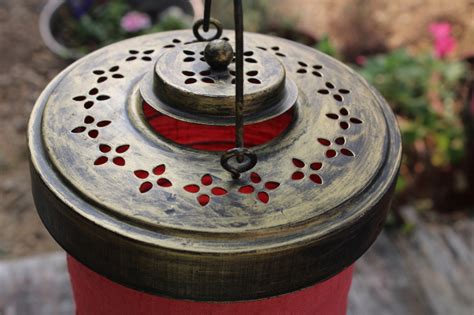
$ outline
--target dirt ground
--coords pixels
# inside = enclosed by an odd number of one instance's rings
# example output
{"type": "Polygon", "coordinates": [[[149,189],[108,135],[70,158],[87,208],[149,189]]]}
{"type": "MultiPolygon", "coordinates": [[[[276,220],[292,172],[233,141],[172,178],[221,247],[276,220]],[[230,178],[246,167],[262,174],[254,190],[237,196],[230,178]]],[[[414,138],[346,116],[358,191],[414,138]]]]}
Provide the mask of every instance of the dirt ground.
{"type": "Polygon", "coordinates": [[[55,249],[57,246],[43,227],[36,213],[31,196],[27,148],[25,134],[29,115],[36,99],[49,80],[53,78],[65,65],[62,61],[50,53],[42,43],[37,26],[38,16],[42,5],[41,1],[33,0],[1,0],[0,6],[0,117],[0,258],[6,258],[34,254],[55,249]]]}
{"type": "Polygon", "coordinates": [[[474,0],[403,0],[391,1],[369,0],[292,0],[290,1],[277,1],[275,6],[282,15],[296,20],[299,28],[319,38],[327,34],[332,42],[347,55],[354,55],[394,48],[403,47],[414,49],[431,49],[431,39],[428,30],[430,23],[438,21],[449,21],[453,26],[453,32],[458,44],[456,51],[459,57],[474,52],[474,0]]]}
{"type": "MultiPolygon", "coordinates": [[[[0,0],[0,165],[0,259],[29,255],[59,249],[43,227],[35,211],[30,189],[27,148],[25,135],[29,114],[37,97],[46,85],[66,64],[47,50],[41,40],[38,29],[38,16],[44,1],[38,0],[0,0]]],[[[382,4],[373,0],[364,1],[369,5],[355,15],[349,4],[350,0],[327,0],[323,1],[291,0],[290,8],[281,1],[277,2],[287,10],[296,9],[292,12],[301,16],[300,26],[319,35],[326,33],[330,33],[339,47],[353,49],[363,36],[352,36],[352,31],[373,32],[374,45],[381,41],[388,47],[417,43],[420,38],[426,38],[426,25],[432,20],[445,17],[453,21],[462,43],[463,50],[474,49],[473,40],[473,10],[474,2],[470,0],[403,0],[382,4]]]]}

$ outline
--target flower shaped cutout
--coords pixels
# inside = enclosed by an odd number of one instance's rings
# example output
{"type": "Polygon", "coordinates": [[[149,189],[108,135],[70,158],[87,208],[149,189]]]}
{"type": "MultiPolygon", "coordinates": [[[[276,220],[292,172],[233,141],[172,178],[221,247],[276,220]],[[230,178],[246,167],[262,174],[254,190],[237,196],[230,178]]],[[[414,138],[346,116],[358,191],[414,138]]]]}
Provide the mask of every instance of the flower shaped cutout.
{"type": "Polygon", "coordinates": [[[104,101],[110,99],[110,96],[104,94],[100,94],[100,93],[99,89],[95,88],[94,88],[89,91],[87,95],[80,95],[73,98],[74,101],[83,103],[83,105],[85,109],[89,109],[94,106],[96,100],[97,101],[104,101]]]}
{"type": "MultiPolygon", "coordinates": [[[[258,70],[251,70],[246,72],[247,79],[247,83],[248,82],[252,84],[261,84],[261,81],[256,77],[259,73],[258,70]]],[[[235,79],[233,79],[232,81],[233,83],[231,84],[235,84],[235,79]]],[[[235,76],[235,71],[233,75],[231,71],[230,71],[232,76],[235,76]]]]}
{"type": "MultiPolygon", "coordinates": [[[[216,82],[214,78],[211,77],[212,73],[210,70],[204,70],[197,73],[187,70],[181,72],[186,78],[184,82],[186,84],[192,84],[196,83],[200,79],[202,82],[212,84],[216,82]]],[[[261,84],[261,81],[256,77],[259,73],[258,70],[251,70],[246,72],[247,82],[254,84],[261,84]]],[[[236,71],[230,69],[229,72],[231,78],[231,84],[235,84],[235,79],[236,71]]]]}
{"type": "Polygon", "coordinates": [[[339,137],[334,140],[334,143],[329,140],[322,138],[317,138],[318,142],[324,146],[328,147],[328,149],[325,154],[327,158],[333,158],[337,156],[338,152],[339,152],[343,155],[351,157],[355,156],[355,154],[349,149],[345,147],[341,147],[345,144],[346,141],[344,137],[339,137]],[[333,145],[336,146],[336,149],[332,149],[333,145]]]}
{"type": "MultiPolygon", "coordinates": [[[[197,54],[193,51],[189,50],[183,50],[182,52],[184,55],[183,62],[187,63],[195,61],[197,57],[195,55],[197,54]]],[[[203,56],[204,52],[202,50],[199,54],[203,56]]],[[[205,61],[204,57],[201,57],[201,60],[204,61],[205,61]]]]}
{"type": "Polygon", "coordinates": [[[99,147],[100,152],[104,154],[100,156],[95,160],[94,165],[102,165],[108,163],[109,159],[114,164],[118,166],[124,166],[126,162],[124,158],[121,155],[127,151],[129,151],[128,150],[130,146],[126,144],[125,145],[121,145],[115,148],[115,150],[114,150],[116,154],[112,157],[110,157],[113,148],[106,144],[100,144],[99,147]]]}
{"type": "Polygon", "coordinates": [[[154,184],[149,179],[151,174],[156,175],[154,176],[158,177],[155,184],[161,187],[166,188],[171,187],[172,185],[171,181],[164,177],[160,177],[166,172],[166,166],[162,164],[156,166],[152,169],[151,173],[145,170],[139,169],[141,170],[135,170],[134,173],[135,176],[140,179],[146,180],[140,184],[139,189],[140,193],[145,193],[152,189],[154,184]]]}
{"type": "Polygon", "coordinates": [[[197,197],[198,203],[202,206],[206,206],[211,200],[211,195],[216,196],[220,196],[227,195],[228,191],[221,187],[213,185],[213,179],[211,175],[206,174],[201,177],[201,185],[193,184],[187,185],[182,188],[188,192],[194,194],[201,193],[197,197]]]}
{"type": "Polygon", "coordinates": [[[141,60],[149,62],[150,61],[152,61],[152,58],[149,56],[155,51],[152,49],[148,50],[146,50],[139,52],[141,51],[135,50],[129,50],[129,57],[126,58],[126,61],[132,61],[136,60],[140,58],[141,60]]]}
{"type": "Polygon", "coordinates": [[[270,50],[274,51],[275,55],[282,57],[286,57],[286,55],[279,50],[281,49],[277,46],[274,46],[270,48],[272,49],[270,50]]]}
{"type": "Polygon", "coordinates": [[[115,79],[121,79],[125,77],[121,74],[117,72],[119,70],[119,66],[114,66],[107,70],[97,69],[92,71],[94,75],[98,76],[97,83],[101,83],[106,81],[108,79],[108,75],[112,75],[110,76],[115,79]]]}
{"type": "MultiPolygon", "coordinates": [[[[305,177],[304,169],[306,168],[306,165],[302,160],[294,158],[292,160],[293,164],[297,169],[291,176],[292,180],[297,181],[304,179],[305,177]]],[[[320,162],[312,162],[309,166],[311,173],[308,178],[314,183],[319,185],[323,183],[323,178],[315,172],[319,171],[322,167],[322,163],[320,162]]]]}
{"type": "Polygon", "coordinates": [[[341,128],[345,130],[349,128],[351,123],[354,124],[361,124],[362,122],[359,118],[355,117],[349,117],[349,113],[347,109],[343,107],[343,108],[340,109],[339,114],[331,113],[326,114],[327,117],[334,120],[340,120],[339,124],[341,128]]]}
{"type": "Polygon", "coordinates": [[[310,67],[307,63],[300,61],[298,63],[300,67],[298,69],[296,72],[302,74],[308,73],[310,70],[312,74],[313,75],[317,77],[321,77],[323,76],[321,72],[318,70],[320,70],[324,67],[322,65],[316,64],[310,67]]]}
{"type": "Polygon", "coordinates": [[[258,200],[265,204],[269,202],[270,198],[269,194],[266,192],[276,189],[280,186],[280,183],[272,181],[270,181],[263,183],[261,177],[257,173],[253,172],[250,175],[250,180],[253,184],[246,185],[239,188],[239,193],[244,194],[252,194],[256,191],[256,196],[258,200]]]}
{"type": "MultiPolygon", "coordinates": [[[[186,77],[187,77],[184,82],[186,84],[193,84],[197,82],[198,81],[195,77],[199,75],[192,71],[182,71],[182,74],[186,77]]],[[[215,83],[215,80],[211,77],[211,71],[209,70],[204,70],[199,73],[202,82],[211,84],[215,83]]],[[[193,53],[195,53],[191,51],[187,51],[193,53]]]]}
{"type": "Polygon", "coordinates": [[[280,47],[276,46],[274,46],[269,49],[268,49],[265,47],[257,46],[257,48],[258,48],[265,51],[270,50],[274,52],[275,54],[276,55],[282,57],[286,57],[286,55],[280,51],[280,47]]]}
{"type": "Polygon", "coordinates": [[[179,39],[175,38],[176,39],[173,39],[171,44],[166,44],[168,45],[163,46],[163,48],[172,48],[176,47],[176,44],[179,44],[183,42],[179,39]]]}
{"type": "Polygon", "coordinates": [[[343,96],[340,94],[349,94],[350,92],[349,90],[345,89],[336,89],[334,85],[332,83],[328,82],[326,82],[325,85],[327,89],[321,89],[317,91],[320,94],[327,95],[332,94],[334,99],[339,102],[342,102],[343,100],[343,96]]]}
{"type": "Polygon", "coordinates": [[[84,125],[79,126],[70,131],[73,133],[82,133],[87,131],[88,136],[91,138],[96,138],[99,134],[99,130],[95,128],[102,128],[109,125],[112,122],[108,120],[103,120],[96,123],[95,124],[95,119],[91,116],[86,116],[84,119],[84,125]]]}

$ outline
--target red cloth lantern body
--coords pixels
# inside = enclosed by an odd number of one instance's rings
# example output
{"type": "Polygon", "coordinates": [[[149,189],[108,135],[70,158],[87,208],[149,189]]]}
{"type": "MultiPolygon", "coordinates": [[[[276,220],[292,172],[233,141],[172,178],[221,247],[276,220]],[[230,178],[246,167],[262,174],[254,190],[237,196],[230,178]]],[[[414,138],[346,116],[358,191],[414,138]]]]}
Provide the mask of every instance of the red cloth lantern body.
{"type": "Polygon", "coordinates": [[[109,46],[74,63],[50,83],[35,105],[29,125],[29,143],[33,192],[40,217],[52,235],[69,254],[68,262],[78,314],[345,314],[353,264],[375,240],[383,225],[395,183],[401,156],[400,136],[393,114],[384,100],[360,77],[339,62],[310,48],[286,40],[258,34],[245,34],[245,46],[232,62],[233,32],[224,30],[221,41],[196,41],[189,31],[175,31],[138,37],[109,46]],[[246,123],[242,130],[234,122],[241,119],[246,123]],[[235,85],[243,87],[243,94],[236,93],[235,85]],[[242,113],[236,104],[243,102],[242,113]],[[239,145],[233,150],[235,136],[239,145]]]}
{"type": "Polygon", "coordinates": [[[308,315],[312,314],[331,315],[342,315],[346,314],[348,295],[352,277],[352,266],[332,278],[308,288],[276,297],[247,302],[217,303],[185,301],[151,295],[127,288],[111,281],[90,270],[69,256],[67,261],[72,283],[77,314],[113,314],[117,315],[124,314],[145,315],[149,314],[172,315],[199,315],[206,314],[213,315],[266,314],[291,314],[308,315]]]}

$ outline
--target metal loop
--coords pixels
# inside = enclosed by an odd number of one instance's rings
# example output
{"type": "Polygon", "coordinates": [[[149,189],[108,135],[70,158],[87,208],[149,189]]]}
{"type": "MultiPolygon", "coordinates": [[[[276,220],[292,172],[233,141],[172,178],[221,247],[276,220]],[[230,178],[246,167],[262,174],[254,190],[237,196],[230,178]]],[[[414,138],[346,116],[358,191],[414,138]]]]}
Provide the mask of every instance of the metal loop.
{"type": "Polygon", "coordinates": [[[199,31],[200,27],[204,25],[204,19],[201,19],[195,22],[193,26],[193,32],[194,36],[199,40],[197,41],[211,41],[220,38],[223,32],[223,29],[221,24],[218,20],[211,18],[210,17],[209,22],[210,24],[214,25],[215,29],[216,29],[216,33],[213,37],[209,38],[206,38],[201,35],[199,31]]]}
{"type": "Polygon", "coordinates": [[[246,148],[234,148],[225,152],[221,157],[221,164],[224,169],[231,173],[234,179],[238,179],[241,173],[245,172],[253,168],[257,163],[257,155],[248,149],[246,148]],[[230,165],[229,160],[235,157],[239,165],[236,167],[230,165]]]}

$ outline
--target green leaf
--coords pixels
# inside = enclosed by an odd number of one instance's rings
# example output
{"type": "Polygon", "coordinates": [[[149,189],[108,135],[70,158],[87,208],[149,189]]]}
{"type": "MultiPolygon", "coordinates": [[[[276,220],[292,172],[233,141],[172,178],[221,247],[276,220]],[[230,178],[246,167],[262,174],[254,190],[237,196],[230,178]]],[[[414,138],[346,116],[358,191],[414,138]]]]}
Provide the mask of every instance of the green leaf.
{"type": "Polygon", "coordinates": [[[336,49],[331,42],[328,36],[326,34],[315,46],[316,49],[324,53],[333,57],[338,58],[338,53],[336,49]]]}

